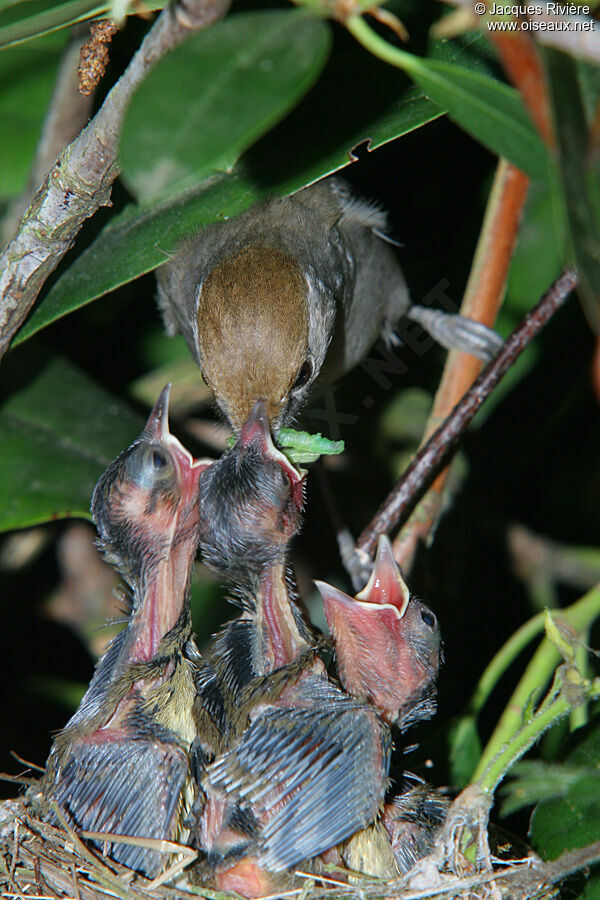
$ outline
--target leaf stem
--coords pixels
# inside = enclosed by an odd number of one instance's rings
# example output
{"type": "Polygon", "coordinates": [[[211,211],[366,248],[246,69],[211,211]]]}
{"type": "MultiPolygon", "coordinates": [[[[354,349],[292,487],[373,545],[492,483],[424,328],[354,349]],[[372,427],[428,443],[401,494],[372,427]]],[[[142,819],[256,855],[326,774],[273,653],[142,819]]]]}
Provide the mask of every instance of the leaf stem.
{"type": "MultiPolygon", "coordinates": [[[[534,693],[544,688],[561,659],[560,654],[555,645],[545,637],[538,648],[509,701],[498,723],[483,752],[471,781],[477,781],[490,764],[504,749],[521,729],[523,712],[534,693]]],[[[492,676],[499,676],[516,654],[511,653],[527,635],[529,629],[533,632],[542,613],[534,617],[513,636],[491,662],[479,683],[471,704],[477,699],[479,710],[485,701],[484,690],[489,693],[493,687],[492,676]]],[[[559,611],[556,615],[561,617],[577,631],[583,630],[600,615],[600,586],[599,584],[568,609],[559,611]]],[[[543,731],[549,726],[545,725],[543,731]]]]}
{"type": "Polygon", "coordinates": [[[392,45],[382,38],[370,27],[361,15],[353,15],[344,20],[344,24],[347,29],[363,47],[374,55],[386,62],[411,73],[419,69],[419,58],[392,45]]]}
{"type": "MultiPolygon", "coordinates": [[[[483,756],[475,772],[473,780],[478,782],[483,791],[493,793],[499,784],[516,761],[521,758],[548,728],[572,712],[574,705],[565,689],[557,695],[553,690],[535,715],[508,741],[500,749],[491,759],[485,761],[483,756]]],[[[594,682],[589,682],[585,694],[587,701],[600,698],[600,678],[594,682]]]]}

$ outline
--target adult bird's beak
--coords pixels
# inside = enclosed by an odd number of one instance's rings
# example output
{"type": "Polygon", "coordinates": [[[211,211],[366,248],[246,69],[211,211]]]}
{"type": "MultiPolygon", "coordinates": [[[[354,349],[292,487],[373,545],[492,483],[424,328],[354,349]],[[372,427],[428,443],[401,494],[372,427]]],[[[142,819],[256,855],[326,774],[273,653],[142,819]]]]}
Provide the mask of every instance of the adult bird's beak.
{"type": "Polygon", "coordinates": [[[306,477],[306,471],[302,469],[297,470],[288,459],[273,443],[270,427],[266,401],[261,399],[257,401],[250,415],[242,427],[237,443],[240,447],[246,447],[252,444],[257,445],[265,458],[278,463],[289,478],[292,490],[292,498],[298,510],[302,510],[304,495],[304,484],[306,477]]]}

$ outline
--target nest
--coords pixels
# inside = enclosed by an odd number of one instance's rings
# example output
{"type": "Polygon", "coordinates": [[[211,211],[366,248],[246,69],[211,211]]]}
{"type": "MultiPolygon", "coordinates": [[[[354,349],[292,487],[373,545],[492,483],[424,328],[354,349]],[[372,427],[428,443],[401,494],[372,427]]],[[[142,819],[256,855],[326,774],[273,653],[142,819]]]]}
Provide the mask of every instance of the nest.
{"type": "MultiPolygon", "coordinates": [[[[89,845],[72,829],[55,827],[40,819],[40,788],[32,782],[24,798],[0,802],[0,886],[3,898],[10,900],[54,900],[59,897],[74,900],[104,900],[117,897],[123,900],[175,899],[205,897],[209,900],[240,900],[237,896],[188,884],[186,867],[193,863],[196,853],[182,846],[180,862],[157,879],[152,881],[104,856],[98,849],[89,845]]],[[[572,873],[600,858],[600,842],[584,850],[568,853],[551,863],[544,863],[535,856],[507,862],[493,861],[493,870],[459,876],[443,871],[439,844],[406,875],[391,881],[348,873],[331,867],[326,875],[297,871],[293,888],[278,893],[277,897],[304,900],[325,900],[395,898],[406,900],[424,900],[429,897],[462,898],[469,900],[484,898],[515,900],[531,900],[556,896],[557,892],[553,885],[572,873]]]]}

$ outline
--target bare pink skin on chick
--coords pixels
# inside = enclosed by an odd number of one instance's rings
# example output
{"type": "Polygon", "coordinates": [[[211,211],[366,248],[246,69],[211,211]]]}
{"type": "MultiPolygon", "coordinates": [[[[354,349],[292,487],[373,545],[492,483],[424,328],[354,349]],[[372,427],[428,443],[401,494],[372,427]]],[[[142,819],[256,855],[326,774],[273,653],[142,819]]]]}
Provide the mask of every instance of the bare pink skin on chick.
{"type": "Polygon", "coordinates": [[[169,384],[163,390],[147,421],[142,438],[156,445],[156,452],[165,454],[165,465],[173,466],[172,491],[167,489],[154,496],[150,502],[147,488],[132,482],[117,492],[120,508],[119,514],[127,521],[135,524],[139,534],[144,534],[148,546],[157,549],[162,547],[162,559],[149,583],[143,605],[133,619],[136,637],[130,652],[131,661],[146,661],[153,658],[163,637],[175,624],[179,616],[190,564],[197,542],[198,518],[197,492],[200,473],[212,464],[212,460],[196,460],[169,430],[168,411],[170,388],[169,384]]]}
{"type": "Polygon", "coordinates": [[[367,586],[354,598],[335,588],[321,582],[316,583],[323,599],[325,614],[335,645],[340,679],[345,689],[355,697],[371,701],[387,721],[394,722],[402,709],[419,698],[435,680],[440,662],[440,639],[435,616],[423,603],[412,598],[393,557],[391,545],[386,536],[381,536],[374,569],[367,586]]]}

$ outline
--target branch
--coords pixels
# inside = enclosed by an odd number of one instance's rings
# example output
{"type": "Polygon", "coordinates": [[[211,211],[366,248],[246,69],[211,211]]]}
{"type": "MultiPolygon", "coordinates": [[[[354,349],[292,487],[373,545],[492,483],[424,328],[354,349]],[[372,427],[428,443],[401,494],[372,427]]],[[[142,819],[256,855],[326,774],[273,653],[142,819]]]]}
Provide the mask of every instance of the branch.
{"type": "Polygon", "coordinates": [[[102,206],[109,206],[112,185],[118,174],[117,154],[120,134],[125,114],[134,92],[148,73],[165,54],[176,47],[194,30],[205,28],[223,16],[229,7],[230,0],[184,0],[175,6],[166,8],[154,23],[125,72],[109,93],[95,117],[76,139],[63,151],[40,187],[21,223],[19,231],[0,256],[0,361],[4,355],[12,339],[24,321],[49,274],[54,270],[73,243],[84,222],[102,206]]]}
{"type": "Polygon", "coordinates": [[[74,28],[74,33],[66,48],[60,63],[53,92],[45,119],[26,187],[21,195],[12,202],[2,222],[0,236],[0,241],[2,245],[12,238],[41,181],[64,148],[79,134],[89,117],[93,98],[89,96],[84,97],[79,91],[77,71],[80,51],[86,39],[86,28],[74,28]]]}
{"type": "Polygon", "coordinates": [[[359,538],[357,548],[360,554],[372,557],[379,535],[390,531],[407,516],[441,467],[446,464],[470,423],[482,404],[533,338],[538,334],[564,302],[576,285],[578,277],[575,271],[567,269],[551,286],[539,302],[507,340],[496,358],[488,364],[467,393],[419,452],[359,538]]]}
{"type": "MultiPolygon", "coordinates": [[[[493,327],[505,293],[506,283],[529,183],[527,176],[503,158],[498,164],[468,282],[460,311],[462,315],[493,327]]],[[[476,357],[452,350],[447,358],[443,374],[429,418],[422,443],[426,441],[464,395],[479,373],[482,363],[476,357]]],[[[445,469],[437,478],[394,542],[394,556],[403,569],[409,570],[419,542],[433,531],[443,505],[445,486],[449,469],[445,469]]]]}

